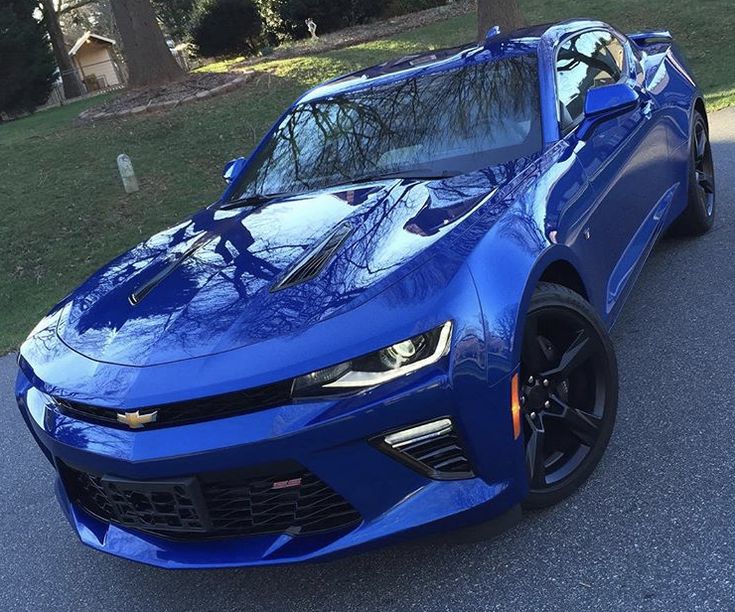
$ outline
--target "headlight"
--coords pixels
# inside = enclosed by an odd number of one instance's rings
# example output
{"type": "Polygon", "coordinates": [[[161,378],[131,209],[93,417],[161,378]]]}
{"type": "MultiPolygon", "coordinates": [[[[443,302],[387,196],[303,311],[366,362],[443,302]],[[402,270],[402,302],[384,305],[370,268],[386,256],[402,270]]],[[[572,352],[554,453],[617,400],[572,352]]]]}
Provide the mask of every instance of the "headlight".
{"type": "Polygon", "coordinates": [[[452,322],[448,321],[439,327],[364,356],[307,374],[296,378],[293,385],[293,395],[298,397],[320,395],[335,392],[372,387],[395,379],[437,362],[448,352],[450,345],[452,322]]]}

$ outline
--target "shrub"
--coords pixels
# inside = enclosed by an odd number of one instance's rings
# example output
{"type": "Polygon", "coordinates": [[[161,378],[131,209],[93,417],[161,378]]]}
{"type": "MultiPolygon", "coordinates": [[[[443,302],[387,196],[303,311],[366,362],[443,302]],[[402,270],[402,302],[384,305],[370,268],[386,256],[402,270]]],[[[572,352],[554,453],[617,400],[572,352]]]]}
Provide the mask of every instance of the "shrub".
{"type": "Polygon", "coordinates": [[[269,45],[277,46],[281,42],[290,38],[282,18],[283,8],[286,0],[255,0],[260,14],[266,39],[269,45]]]}
{"type": "Polygon", "coordinates": [[[55,63],[43,27],[33,16],[37,3],[32,0],[5,0],[0,8],[0,112],[11,114],[31,112],[46,101],[50,94],[54,79],[55,63]]]}
{"type": "Polygon", "coordinates": [[[255,53],[258,49],[262,27],[262,22],[258,9],[253,0],[204,0],[198,4],[193,17],[193,22],[191,30],[192,41],[199,55],[206,57],[229,55],[240,53],[247,54],[255,53]]]}
{"type": "Polygon", "coordinates": [[[317,24],[317,35],[365,22],[382,15],[388,0],[258,0],[259,7],[265,21],[267,30],[276,34],[280,39],[287,38],[304,38],[310,35],[304,21],[308,18],[312,18],[317,24]]]}

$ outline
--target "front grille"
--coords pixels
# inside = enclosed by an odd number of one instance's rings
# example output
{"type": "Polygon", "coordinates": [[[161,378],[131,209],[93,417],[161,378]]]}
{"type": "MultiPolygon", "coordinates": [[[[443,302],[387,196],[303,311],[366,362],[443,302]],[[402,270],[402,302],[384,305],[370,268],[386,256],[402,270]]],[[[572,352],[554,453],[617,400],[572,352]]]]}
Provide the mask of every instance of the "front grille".
{"type": "MultiPolygon", "coordinates": [[[[291,399],[291,380],[276,383],[238,392],[186,401],[139,408],[141,415],[157,412],[156,421],[145,425],[146,430],[158,427],[180,425],[248,413],[289,403],[291,399]]],[[[112,408],[101,407],[55,396],[54,400],[61,413],[76,419],[107,426],[128,429],[127,425],[118,422],[117,416],[125,411],[112,408]]]]}
{"type": "Polygon", "coordinates": [[[61,465],[60,472],[70,498],[85,511],[105,521],[171,538],[195,539],[288,533],[292,535],[308,534],[353,526],[361,520],[359,513],[343,498],[315,475],[294,464],[289,464],[288,470],[269,475],[232,472],[179,479],[148,481],[134,481],[92,474],[61,465]]]}

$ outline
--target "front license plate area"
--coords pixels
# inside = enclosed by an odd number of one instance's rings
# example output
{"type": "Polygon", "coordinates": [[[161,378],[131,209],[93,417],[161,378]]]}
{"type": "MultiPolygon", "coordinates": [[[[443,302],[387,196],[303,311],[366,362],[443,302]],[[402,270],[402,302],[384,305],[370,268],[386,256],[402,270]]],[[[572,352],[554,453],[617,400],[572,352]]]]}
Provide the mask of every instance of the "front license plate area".
{"type": "Polygon", "coordinates": [[[206,508],[198,481],[194,477],[171,480],[149,481],[135,481],[105,476],[100,479],[112,508],[114,521],[126,526],[142,530],[177,532],[208,532],[209,521],[206,508]]]}

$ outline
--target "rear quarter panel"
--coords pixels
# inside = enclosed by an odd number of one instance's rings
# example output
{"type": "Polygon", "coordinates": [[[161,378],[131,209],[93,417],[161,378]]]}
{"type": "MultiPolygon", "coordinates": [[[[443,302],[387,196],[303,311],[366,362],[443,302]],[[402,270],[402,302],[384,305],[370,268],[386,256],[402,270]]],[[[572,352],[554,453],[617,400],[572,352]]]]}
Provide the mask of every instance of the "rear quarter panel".
{"type": "Polygon", "coordinates": [[[675,42],[653,39],[647,44],[643,41],[631,43],[639,57],[643,71],[644,86],[654,97],[661,110],[665,115],[670,148],[670,162],[673,167],[674,175],[678,178],[679,186],[669,211],[666,223],[670,225],[686,207],[688,194],[689,151],[690,127],[696,101],[704,99],[681,50],[675,42]]]}

